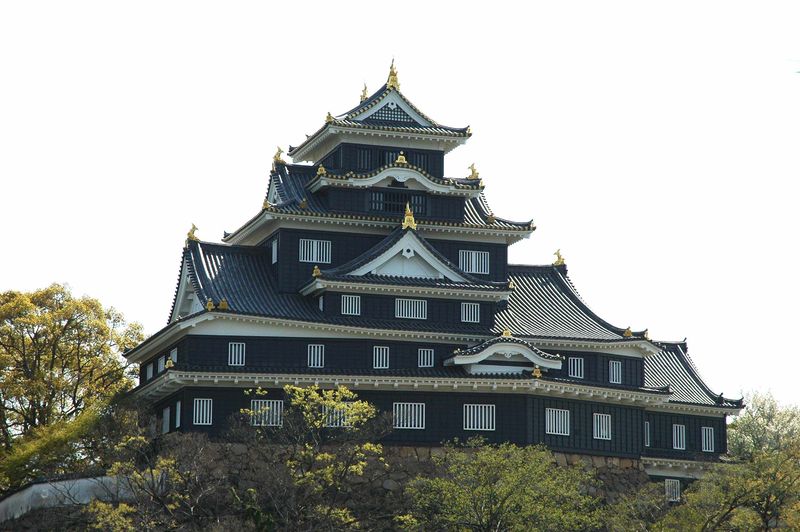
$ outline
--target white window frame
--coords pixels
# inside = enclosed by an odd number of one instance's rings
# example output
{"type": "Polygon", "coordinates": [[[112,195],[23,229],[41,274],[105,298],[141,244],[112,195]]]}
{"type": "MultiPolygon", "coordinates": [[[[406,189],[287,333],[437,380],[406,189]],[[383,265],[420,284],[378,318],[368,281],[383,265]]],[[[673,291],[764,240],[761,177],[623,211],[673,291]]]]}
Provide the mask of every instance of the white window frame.
{"type": "Polygon", "coordinates": [[[181,402],[179,399],[176,403],[175,412],[175,429],[180,428],[181,424],[181,402]]]}
{"type": "Polygon", "coordinates": [[[584,379],[584,357],[568,357],[568,376],[572,378],[584,379]]]}
{"type": "Polygon", "coordinates": [[[324,358],[325,344],[308,344],[307,348],[308,362],[308,368],[324,368],[324,358]]]}
{"type": "Polygon", "coordinates": [[[418,348],[418,367],[423,368],[434,367],[435,361],[435,352],[433,348],[418,348]]]}
{"type": "Polygon", "coordinates": [[[650,447],[651,445],[650,422],[649,421],[645,421],[644,424],[644,446],[646,447],[650,447]]]}
{"type": "Polygon", "coordinates": [[[278,240],[276,236],[271,242],[271,262],[272,264],[276,264],[278,260],[278,240]]]}
{"type": "Polygon", "coordinates": [[[146,380],[150,380],[153,378],[154,372],[154,366],[152,362],[146,365],[145,370],[146,380]]]}
{"type": "Polygon", "coordinates": [[[622,384],[622,361],[616,360],[610,360],[609,363],[609,376],[608,374],[609,383],[614,384],[622,384]]]}
{"type": "Polygon", "coordinates": [[[245,366],[246,348],[245,342],[228,342],[228,366],[245,366]]]}
{"type": "Polygon", "coordinates": [[[496,425],[496,408],[494,404],[464,404],[463,413],[463,429],[475,431],[495,431],[496,425]]]}
{"type": "Polygon", "coordinates": [[[323,414],[324,418],[323,425],[329,428],[340,428],[351,427],[352,425],[348,418],[346,409],[342,408],[331,408],[326,405],[323,405],[323,414]]]}
{"type": "Polygon", "coordinates": [[[425,430],[425,411],[426,407],[425,403],[399,402],[393,403],[393,428],[401,430],[425,430]]]}
{"type": "Polygon", "coordinates": [[[702,426],[701,429],[701,447],[703,452],[715,452],[714,437],[714,427],[702,426]]]}
{"type": "Polygon", "coordinates": [[[673,449],[678,450],[686,450],[686,428],[685,424],[672,424],[673,440],[673,449]]]}
{"type": "Polygon", "coordinates": [[[396,298],[395,301],[395,318],[409,319],[426,320],[427,318],[427,300],[422,299],[396,298]]]}
{"type": "Polygon", "coordinates": [[[570,412],[568,409],[546,408],[545,411],[545,433],[547,434],[563,436],[570,436],[570,412]]]}
{"type": "Polygon", "coordinates": [[[319,296],[318,301],[318,307],[321,312],[324,312],[324,296],[319,296]]]}
{"type": "Polygon", "coordinates": [[[593,413],[593,439],[602,440],[612,440],[611,414],[596,413],[593,413]]]}
{"type": "Polygon", "coordinates": [[[373,346],[373,369],[388,369],[390,362],[390,348],[387,346],[373,346]]]}
{"type": "Polygon", "coordinates": [[[162,409],[162,421],[161,434],[166,434],[170,432],[170,419],[171,409],[168,405],[162,409]]]}
{"type": "Polygon", "coordinates": [[[195,398],[193,404],[193,425],[212,425],[213,419],[213,400],[210,398],[195,398]]]}
{"type": "Polygon", "coordinates": [[[298,262],[320,264],[331,264],[331,250],[332,246],[330,240],[312,239],[306,239],[300,238],[298,246],[298,262]]]}
{"type": "Polygon", "coordinates": [[[173,364],[177,364],[178,360],[178,349],[177,347],[170,349],[169,358],[172,360],[173,364]]]}
{"type": "Polygon", "coordinates": [[[343,294],[341,297],[341,315],[350,315],[361,316],[361,295],[353,295],[343,294]]]}
{"type": "Polygon", "coordinates": [[[251,399],[251,417],[250,422],[252,426],[275,427],[281,427],[283,422],[283,416],[284,404],[283,400],[267,399],[251,399]]]}
{"type": "Polygon", "coordinates": [[[459,266],[464,272],[478,274],[490,274],[490,254],[488,251],[466,250],[459,250],[459,266]]]}
{"type": "Polygon", "coordinates": [[[157,373],[162,373],[165,369],[166,359],[166,355],[161,355],[157,360],[157,373]]]}
{"type": "Polygon", "coordinates": [[[461,321],[465,323],[480,323],[480,304],[471,302],[461,302],[461,321]]]}
{"type": "Polygon", "coordinates": [[[665,497],[668,502],[680,502],[681,498],[681,485],[680,480],[676,479],[665,479],[665,497]]]}

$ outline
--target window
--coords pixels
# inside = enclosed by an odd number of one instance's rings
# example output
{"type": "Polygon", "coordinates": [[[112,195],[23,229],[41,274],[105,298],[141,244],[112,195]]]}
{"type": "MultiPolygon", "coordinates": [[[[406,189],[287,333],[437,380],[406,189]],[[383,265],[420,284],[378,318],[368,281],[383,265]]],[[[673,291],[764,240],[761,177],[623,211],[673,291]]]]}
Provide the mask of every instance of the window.
{"type": "Polygon", "coordinates": [[[276,238],[271,241],[271,260],[272,264],[273,264],[277,263],[278,257],[278,239],[276,238]]]}
{"type": "Polygon", "coordinates": [[[424,153],[414,152],[410,152],[407,158],[410,164],[427,170],[428,164],[428,154],[424,153]]]}
{"type": "Polygon", "coordinates": [[[165,407],[162,411],[162,422],[161,433],[164,434],[168,433],[170,430],[170,407],[165,407]]]}
{"type": "Polygon", "coordinates": [[[241,342],[230,342],[229,345],[228,361],[228,365],[233,366],[245,366],[245,343],[241,342]]]}
{"type": "Polygon", "coordinates": [[[644,423],[644,446],[646,447],[650,447],[651,443],[650,428],[650,422],[646,421],[644,423]]]}
{"type": "Polygon", "coordinates": [[[393,404],[393,428],[398,429],[425,429],[425,403],[417,403],[397,402],[393,404]]]}
{"type": "Polygon", "coordinates": [[[546,408],[545,425],[545,430],[547,434],[559,435],[566,436],[570,436],[570,414],[569,410],[563,409],[546,408]]]}
{"type": "Polygon", "coordinates": [[[157,363],[157,372],[160,373],[164,371],[165,369],[166,356],[162,356],[158,358],[157,363]]]}
{"type": "Polygon", "coordinates": [[[177,401],[176,403],[175,412],[175,427],[176,429],[180,427],[181,425],[181,401],[177,401]]]}
{"type": "Polygon", "coordinates": [[[320,344],[308,344],[308,367],[313,368],[320,368],[324,367],[324,345],[320,344]]]}
{"type": "Polygon", "coordinates": [[[373,353],[373,369],[389,369],[389,347],[383,346],[374,346],[373,353]]]}
{"type": "Polygon", "coordinates": [[[616,384],[622,384],[622,361],[609,361],[609,383],[616,384]]]}
{"type": "Polygon", "coordinates": [[[580,357],[569,357],[568,362],[568,373],[569,377],[583,379],[584,377],[584,358],[580,357]]]}
{"type": "Polygon", "coordinates": [[[371,165],[371,154],[369,149],[357,148],[356,151],[356,169],[361,170],[366,170],[370,169],[371,165]]]}
{"type": "Polygon", "coordinates": [[[702,449],[703,452],[714,452],[714,431],[713,427],[701,427],[702,449]]]}
{"type": "Polygon", "coordinates": [[[299,239],[299,261],[304,262],[328,264],[331,263],[331,241],[311,239],[299,239]]]}
{"type": "Polygon", "coordinates": [[[318,306],[320,311],[323,312],[324,310],[324,296],[320,296],[318,299],[318,306]]]}
{"type": "Polygon", "coordinates": [[[260,426],[277,427],[282,426],[283,404],[283,400],[267,400],[260,399],[256,400],[251,400],[251,425],[256,426],[260,426]]]}
{"type": "Polygon", "coordinates": [[[685,425],[681,424],[673,424],[673,449],[680,450],[685,450],[685,425]]]}
{"type": "Polygon", "coordinates": [[[418,367],[434,367],[434,349],[428,348],[419,348],[418,351],[418,367]]]}
{"type": "Polygon", "coordinates": [[[482,251],[459,250],[459,267],[464,271],[468,273],[489,274],[489,252],[482,251]]]}
{"type": "Polygon", "coordinates": [[[351,425],[347,417],[347,412],[345,408],[331,408],[323,404],[324,427],[349,427],[351,425]]]}
{"type": "Polygon", "coordinates": [[[679,502],[681,498],[681,485],[679,480],[675,479],[665,479],[665,492],[666,498],[668,502],[679,502]]]}
{"type": "Polygon", "coordinates": [[[212,425],[212,399],[208,398],[194,398],[193,421],[193,425],[212,425]]]}
{"type": "Polygon", "coordinates": [[[427,196],[415,194],[410,196],[410,205],[413,212],[418,216],[423,216],[427,214],[427,196]]]}
{"type": "Polygon", "coordinates": [[[413,212],[417,215],[425,215],[427,212],[427,196],[419,194],[409,194],[403,191],[384,190],[382,191],[371,191],[369,197],[369,210],[389,214],[401,214],[405,212],[406,205],[409,204],[413,212]]]}
{"type": "Polygon", "coordinates": [[[172,360],[173,364],[177,364],[178,360],[178,349],[176,348],[172,348],[169,354],[170,359],[172,360]]]}
{"type": "Polygon", "coordinates": [[[361,314],[361,296],[355,295],[342,295],[341,300],[341,314],[346,315],[355,315],[357,316],[361,314]]]}
{"type": "Polygon", "coordinates": [[[611,415],[606,414],[593,413],[593,439],[610,440],[611,438],[611,415]]]}
{"type": "Polygon", "coordinates": [[[427,319],[427,301],[425,300],[397,298],[395,300],[395,318],[420,319],[427,319]]]}
{"type": "Polygon", "coordinates": [[[469,323],[480,323],[480,303],[467,303],[461,302],[461,321],[469,323]]]}
{"type": "Polygon", "coordinates": [[[495,404],[464,404],[463,425],[464,430],[495,431],[495,404]]]}
{"type": "Polygon", "coordinates": [[[146,366],[145,370],[146,372],[146,379],[149,380],[153,378],[153,365],[154,364],[150,363],[146,366]]]}

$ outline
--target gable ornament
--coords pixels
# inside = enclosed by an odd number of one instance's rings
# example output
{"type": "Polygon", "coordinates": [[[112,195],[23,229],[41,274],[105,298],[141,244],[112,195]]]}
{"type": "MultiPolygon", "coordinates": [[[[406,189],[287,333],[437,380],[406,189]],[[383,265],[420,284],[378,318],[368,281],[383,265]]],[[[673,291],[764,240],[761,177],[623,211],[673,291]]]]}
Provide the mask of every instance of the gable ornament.
{"type": "Polygon", "coordinates": [[[402,224],[402,229],[407,229],[409,228],[413,230],[417,230],[417,225],[412,211],[408,202],[406,207],[404,220],[402,224]]]}

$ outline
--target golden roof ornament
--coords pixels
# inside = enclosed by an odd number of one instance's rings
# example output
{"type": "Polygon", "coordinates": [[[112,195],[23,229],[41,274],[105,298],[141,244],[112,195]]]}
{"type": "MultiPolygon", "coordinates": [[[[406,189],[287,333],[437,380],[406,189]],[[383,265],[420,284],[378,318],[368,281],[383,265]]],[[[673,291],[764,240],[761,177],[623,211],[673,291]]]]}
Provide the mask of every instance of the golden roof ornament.
{"type": "Polygon", "coordinates": [[[192,224],[191,228],[187,234],[186,245],[188,246],[189,241],[199,241],[199,239],[195,234],[198,229],[195,224],[192,224]]]}
{"type": "Polygon", "coordinates": [[[262,209],[265,210],[269,209],[271,206],[271,204],[268,199],[264,199],[262,206],[262,209]]]}
{"type": "Polygon", "coordinates": [[[397,72],[394,65],[394,58],[390,66],[390,70],[388,78],[386,83],[387,89],[392,89],[399,90],[400,86],[398,79],[397,72]]]}
{"type": "Polygon", "coordinates": [[[627,327],[623,333],[623,337],[629,338],[633,336],[633,335],[632,331],[630,327],[627,327]]]}
{"type": "Polygon", "coordinates": [[[225,311],[229,310],[229,306],[228,302],[226,298],[222,298],[219,303],[218,308],[220,310],[225,311]]]}
{"type": "Polygon", "coordinates": [[[406,207],[404,220],[402,224],[402,229],[406,229],[410,228],[413,230],[417,230],[417,225],[412,211],[408,202],[406,207]]]}
{"type": "Polygon", "coordinates": [[[317,278],[321,277],[322,275],[320,268],[319,269],[318,265],[314,265],[313,269],[312,270],[312,277],[317,278]]]}
{"type": "Polygon", "coordinates": [[[395,164],[408,164],[405,156],[403,151],[400,151],[399,155],[398,156],[395,161],[395,164]]]}
{"type": "Polygon", "coordinates": [[[512,290],[516,289],[516,285],[512,278],[508,283],[508,287],[511,291],[512,290]]]}
{"type": "Polygon", "coordinates": [[[644,339],[650,341],[651,339],[649,333],[649,329],[645,329],[644,333],[643,334],[644,339]]]}
{"type": "Polygon", "coordinates": [[[496,220],[495,216],[493,214],[489,214],[486,219],[486,223],[489,224],[494,224],[496,220]]]}
{"type": "Polygon", "coordinates": [[[477,171],[474,163],[473,163],[468,167],[470,170],[470,174],[468,178],[469,179],[475,180],[479,179],[479,172],[477,171]]]}
{"type": "Polygon", "coordinates": [[[505,338],[509,338],[512,337],[512,334],[510,330],[511,329],[505,328],[503,331],[501,336],[505,338]]]}
{"type": "Polygon", "coordinates": [[[298,206],[299,208],[304,210],[308,207],[308,203],[306,198],[304,196],[300,202],[298,206]]]}
{"type": "Polygon", "coordinates": [[[172,359],[173,358],[167,358],[167,359],[164,366],[167,369],[174,367],[174,363],[172,359]]]}
{"type": "Polygon", "coordinates": [[[367,100],[368,96],[366,82],[363,87],[362,94],[361,92],[360,98],[360,102],[363,102],[367,100]]]}
{"type": "Polygon", "coordinates": [[[214,310],[215,306],[213,300],[210,298],[207,299],[206,308],[209,312],[210,311],[214,310]]]}
{"type": "Polygon", "coordinates": [[[535,365],[534,369],[532,373],[533,377],[538,379],[542,377],[542,373],[541,370],[538,365],[535,365]]]}
{"type": "Polygon", "coordinates": [[[561,266],[565,265],[565,260],[560,251],[560,249],[559,249],[553,254],[556,256],[556,260],[553,262],[553,266],[561,266]]]}
{"type": "Polygon", "coordinates": [[[275,154],[272,160],[276,163],[286,164],[284,160],[283,160],[281,156],[284,152],[280,146],[278,146],[275,154]]]}
{"type": "Polygon", "coordinates": [[[318,177],[327,175],[327,172],[324,166],[322,165],[320,165],[317,170],[316,176],[318,177]]]}
{"type": "Polygon", "coordinates": [[[330,123],[333,122],[334,118],[332,114],[329,111],[326,116],[325,121],[326,123],[330,123]]]}

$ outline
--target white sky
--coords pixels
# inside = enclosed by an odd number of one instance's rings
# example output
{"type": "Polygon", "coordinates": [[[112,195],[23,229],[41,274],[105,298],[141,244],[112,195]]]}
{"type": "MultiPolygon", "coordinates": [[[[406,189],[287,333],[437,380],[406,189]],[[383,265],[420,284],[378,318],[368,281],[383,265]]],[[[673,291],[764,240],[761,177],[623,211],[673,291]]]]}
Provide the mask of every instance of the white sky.
{"type": "Polygon", "coordinates": [[[513,263],[550,263],[554,249],[562,248],[574,283],[593,309],[615,325],[648,328],[655,339],[689,339],[690,353],[713,390],[737,397],[742,391],[771,389],[782,401],[800,403],[798,387],[798,196],[795,182],[800,175],[800,5],[795,2],[638,1],[494,3],[382,2],[271,3],[259,2],[5,2],[0,5],[0,250],[0,289],[30,290],[60,281],[116,307],[152,333],[165,324],[176,284],[182,244],[193,221],[202,239],[216,241],[256,213],[262,203],[274,147],[298,144],[321,125],[326,112],[341,113],[356,104],[364,81],[372,92],[385,81],[390,60],[395,56],[403,93],[437,121],[452,126],[472,125],[473,139],[447,156],[446,175],[465,176],[474,161],[486,183],[488,199],[499,217],[535,220],[539,230],[510,249],[513,263]]]}

